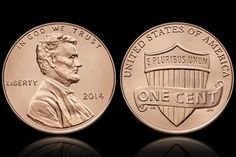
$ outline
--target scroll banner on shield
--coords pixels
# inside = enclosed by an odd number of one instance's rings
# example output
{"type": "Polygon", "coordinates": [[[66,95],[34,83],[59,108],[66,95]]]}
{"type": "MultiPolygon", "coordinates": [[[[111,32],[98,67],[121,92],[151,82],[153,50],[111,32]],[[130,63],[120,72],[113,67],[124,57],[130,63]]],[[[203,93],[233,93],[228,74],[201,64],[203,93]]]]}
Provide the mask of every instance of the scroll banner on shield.
{"type": "Polygon", "coordinates": [[[141,112],[146,111],[148,106],[165,106],[172,107],[193,108],[197,109],[204,108],[209,108],[218,105],[221,99],[223,90],[223,83],[224,82],[220,81],[215,85],[215,88],[209,89],[190,89],[174,87],[156,87],[152,86],[140,88],[135,91],[134,93],[134,97],[136,104],[138,108],[141,112]]]}

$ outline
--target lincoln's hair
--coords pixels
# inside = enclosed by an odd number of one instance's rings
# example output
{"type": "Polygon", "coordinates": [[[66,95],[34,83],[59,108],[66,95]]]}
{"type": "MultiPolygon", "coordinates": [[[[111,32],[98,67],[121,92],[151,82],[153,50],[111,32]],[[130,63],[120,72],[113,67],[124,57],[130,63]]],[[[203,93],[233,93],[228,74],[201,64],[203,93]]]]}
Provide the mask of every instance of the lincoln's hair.
{"type": "Polygon", "coordinates": [[[37,62],[41,71],[44,75],[50,70],[51,70],[51,67],[49,66],[49,62],[52,58],[57,52],[58,48],[58,45],[64,43],[70,43],[74,45],[78,44],[77,43],[77,41],[74,37],[67,35],[65,35],[61,33],[57,33],[53,32],[55,33],[47,34],[45,38],[38,43],[36,49],[36,56],[37,62]]]}

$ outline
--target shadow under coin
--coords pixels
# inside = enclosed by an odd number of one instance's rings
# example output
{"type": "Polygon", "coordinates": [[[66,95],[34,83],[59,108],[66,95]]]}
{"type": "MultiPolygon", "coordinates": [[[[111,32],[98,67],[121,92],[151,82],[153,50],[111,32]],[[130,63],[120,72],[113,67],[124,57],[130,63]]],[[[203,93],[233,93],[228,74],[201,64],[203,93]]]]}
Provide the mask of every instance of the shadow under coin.
{"type": "Polygon", "coordinates": [[[37,141],[31,144],[22,150],[17,156],[18,157],[70,157],[74,156],[83,157],[101,157],[101,156],[97,151],[87,144],[81,141],[70,138],[64,137],[50,137],[52,138],[48,138],[37,141]]]}
{"type": "Polygon", "coordinates": [[[166,138],[155,141],[149,144],[143,148],[139,151],[136,153],[135,157],[161,157],[219,157],[219,155],[212,149],[208,146],[207,145],[195,140],[189,138],[177,137],[169,137],[171,138],[166,138]]]}

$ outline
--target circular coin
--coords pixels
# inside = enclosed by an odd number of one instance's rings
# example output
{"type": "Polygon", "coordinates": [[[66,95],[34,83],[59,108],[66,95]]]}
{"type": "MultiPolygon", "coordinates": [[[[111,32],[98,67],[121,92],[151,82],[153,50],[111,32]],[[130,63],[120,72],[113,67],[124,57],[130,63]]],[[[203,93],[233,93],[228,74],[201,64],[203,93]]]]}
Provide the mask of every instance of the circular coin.
{"type": "Polygon", "coordinates": [[[145,32],[135,40],[128,50],[123,61],[120,75],[122,92],[127,104],[136,117],[141,121],[150,127],[157,130],[170,133],[185,133],[197,130],[207,125],[217,118],[224,109],[231,95],[233,87],[233,70],[230,58],[226,50],[219,40],[210,33],[202,28],[188,23],[167,23],[151,28],[145,32]]]}
{"type": "Polygon", "coordinates": [[[3,78],[3,86],[5,95],[9,104],[18,117],[33,128],[50,133],[67,133],[83,129],[97,120],[107,108],[113,95],[115,86],[115,68],[110,53],[102,41],[92,33],[83,27],[74,24],[66,23],[48,23],[34,28],[30,30],[20,37],[14,44],[10,50],[5,60],[2,76],[3,78]]]}

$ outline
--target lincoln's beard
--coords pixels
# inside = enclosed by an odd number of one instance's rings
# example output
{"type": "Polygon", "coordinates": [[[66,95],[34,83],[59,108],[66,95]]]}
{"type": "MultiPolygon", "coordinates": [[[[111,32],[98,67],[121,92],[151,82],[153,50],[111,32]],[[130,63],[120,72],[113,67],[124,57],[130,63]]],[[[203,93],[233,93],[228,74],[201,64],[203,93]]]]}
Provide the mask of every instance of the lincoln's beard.
{"type": "Polygon", "coordinates": [[[72,74],[70,78],[68,80],[72,83],[70,84],[74,83],[77,83],[80,79],[79,75],[77,74],[72,74]]]}
{"type": "Polygon", "coordinates": [[[64,71],[60,69],[61,70],[55,70],[56,76],[57,74],[57,78],[56,80],[60,82],[66,86],[70,86],[71,84],[76,83],[80,80],[80,78],[77,72],[68,72],[64,70],[64,71]]]}
{"type": "MultiPolygon", "coordinates": [[[[69,87],[71,84],[76,83],[80,80],[80,78],[78,74],[71,74],[63,78],[64,80],[64,85],[69,87]]],[[[63,76],[65,76],[64,74],[63,76]]]]}

